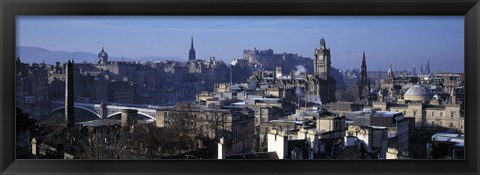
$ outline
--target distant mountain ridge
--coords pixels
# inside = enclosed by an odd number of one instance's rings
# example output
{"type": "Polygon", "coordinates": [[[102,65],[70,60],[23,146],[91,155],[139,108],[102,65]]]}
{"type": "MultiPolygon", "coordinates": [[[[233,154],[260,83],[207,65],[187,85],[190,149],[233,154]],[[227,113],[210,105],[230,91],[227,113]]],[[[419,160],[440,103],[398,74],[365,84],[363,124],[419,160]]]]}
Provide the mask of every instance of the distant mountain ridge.
{"type": "MultiPolygon", "coordinates": [[[[43,48],[26,46],[17,46],[16,58],[18,56],[23,63],[40,63],[44,61],[47,64],[55,64],[55,62],[65,63],[70,59],[74,60],[78,63],[84,62],[91,63],[96,63],[98,59],[98,55],[93,53],[81,51],[51,51],[43,48]]],[[[149,56],[144,56],[137,58],[126,58],[109,56],[109,61],[153,61],[177,60],[181,61],[181,59],[174,57],[149,56]]]]}

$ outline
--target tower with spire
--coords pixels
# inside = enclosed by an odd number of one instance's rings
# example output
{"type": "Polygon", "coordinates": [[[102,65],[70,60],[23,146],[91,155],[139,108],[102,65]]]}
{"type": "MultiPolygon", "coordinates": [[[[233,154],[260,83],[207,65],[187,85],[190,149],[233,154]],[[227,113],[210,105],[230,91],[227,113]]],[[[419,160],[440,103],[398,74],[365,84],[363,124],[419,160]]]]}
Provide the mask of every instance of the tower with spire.
{"type": "Polygon", "coordinates": [[[388,72],[387,70],[387,83],[392,83],[393,85],[394,81],[394,75],[391,63],[389,66],[388,72]]]}
{"type": "Polygon", "coordinates": [[[189,51],[189,61],[192,61],[196,59],[195,48],[194,50],[193,36],[191,38],[191,47],[189,51]]]}
{"type": "Polygon", "coordinates": [[[326,43],[322,33],[322,38],[320,39],[320,43],[319,48],[315,48],[314,53],[314,61],[313,59],[314,67],[314,75],[311,77],[315,77],[312,80],[314,79],[309,86],[312,87],[313,91],[308,92],[307,96],[319,96],[323,104],[324,104],[336,101],[335,99],[336,85],[336,80],[332,77],[330,73],[331,69],[331,60],[330,49],[326,47],[326,43]]]}
{"type": "Polygon", "coordinates": [[[413,67],[413,72],[412,72],[414,76],[418,75],[416,73],[416,68],[414,64],[413,67]]]}
{"type": "Polygon", "coordinates": [[[98,64],[107,64],[108,60],[108,54],[104,51],[104,47],[102,47],[102,49],[98,55],[98,64]]]}
{"type": "Polygon", "coordinates": [[[421,68],[420,73],[423,75],[424,74],[423,65],[422,63],[420,67],[421,68]]]}
{"type": "Polygon", "coordinates": [[[314,58],[314,74],[325,80],[326,80],[330,77],[331,61],[330,49],[326,47],[326,43],[324,37],[323,39],[323,35],[320,41],[320,47],[315,49],[314,58]]]}
{"type": "Polygon", "coordinates": [[[429,60],[427,60],[427,65],[425,67],[425,72],[426,74],[430,74],[431,72],[430,63],[429,65],[429,60]]]}
{"type": "Polygon", "coordinates": [[[366,84],[367,80],[367,71],[366,60],[365,51],[363,51],[362,63],[361,68],[361,82],[364,84],[366,84]]]}
{"type": "Polygon", "coordinates": [[[363,102],[368,102],[368,100],[370,89],[370,81],[367,76],[367,70],[366,61],[365,50],[363,53],[361,68],[361,76],[359,81],[357,84],[357,100],[359,100],[363,102]]]}

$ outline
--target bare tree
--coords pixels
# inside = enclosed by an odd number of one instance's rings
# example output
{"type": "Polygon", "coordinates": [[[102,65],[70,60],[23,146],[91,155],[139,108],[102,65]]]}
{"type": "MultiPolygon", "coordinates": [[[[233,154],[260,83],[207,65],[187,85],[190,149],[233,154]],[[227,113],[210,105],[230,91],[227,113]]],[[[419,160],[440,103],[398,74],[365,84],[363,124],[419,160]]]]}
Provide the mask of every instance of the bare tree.
{"type": "Polygon", "coordinates": [[[197,119],[198,123],[200,124],[199,129],[200,130],[203,137],[214,139],[218,139],[222,135],[221,130],[225,128],[224,123],[225,122],[223,114],[217,111],[208,111],[210,112],[203,113],[202,116],[197,119]]]}
{"type": "Polygon", "coordinates": [[[85,149],[85,152],[79,157],[86,159],[119,159],[123,158],[123,154],[125,153],[126,147],[125,131],[122,128],[114,126],[116,127],[107,127],[95,128],[88,132],[88,144],[85,149]]]}
{"type": "Polygon", "coordinates": [[[43,135],[43,140],[45,143],[58,144],[62,144],[64,141],[64,134],[66,130],[66,123],[63,117],[63,115],[57,114],[53,114],[45,119],[40,121],[39,122],[40,127],[42,128],[41,131],[40,135],[43,135]]]}

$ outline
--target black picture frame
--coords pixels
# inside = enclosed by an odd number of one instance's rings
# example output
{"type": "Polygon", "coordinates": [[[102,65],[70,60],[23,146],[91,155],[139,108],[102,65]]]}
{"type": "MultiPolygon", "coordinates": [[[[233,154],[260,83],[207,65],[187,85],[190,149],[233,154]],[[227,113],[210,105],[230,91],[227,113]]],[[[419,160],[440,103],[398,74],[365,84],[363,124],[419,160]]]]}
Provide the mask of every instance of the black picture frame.
{"type": "Polygon", "coordinates": [[[480,165],[479,158],[479,105],[478,86],[480,74],[479,67],[480,49],[480,5],[477,0],[319,0],[206,0],[202,1],[188,0],[71,0],[0,0],[0,36],[1,40],[0,49],[0,86],[0,174],[143,174],[324,174],[473,174],[479,174],[480,165]],[[279,160],[100,160],[15,160],[15,50],[16,46],[15,39],[15,15],[246,15],[250,16],[263,15],[464,15],[465,19],[465,126],[465,160],[309,160],[305,161],[279,160]]]}

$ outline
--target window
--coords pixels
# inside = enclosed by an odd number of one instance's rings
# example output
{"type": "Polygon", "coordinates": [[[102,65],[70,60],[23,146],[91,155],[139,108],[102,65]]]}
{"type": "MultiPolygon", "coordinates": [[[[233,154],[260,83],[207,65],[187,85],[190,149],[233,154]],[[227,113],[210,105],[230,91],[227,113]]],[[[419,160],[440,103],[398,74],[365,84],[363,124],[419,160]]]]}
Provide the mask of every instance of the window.
{"type": "Polygon", "coordinates": [[[443,117],[443,112],[440,112],[440,117],[443,117]]]}
{"type": "Polygon", "coordinates": [[[416,112],[418,111],[414,110],[413,113],[413,117],[416,117],[416,112]]]}
{"type": "Polygon", "coordinates": [[[450,128],[453,128],[454,127],[452,122],[450,122],[450,128]]]}
{"type": "Polygon", "coordinates": [[[434,111],[432,111],[431,114],[432,117],[434,117],[434,111]]]}
{"type": "Polygon", "coordinates": [[[451,119],[454,119],[454,111],[451,111],[451,119]]]}
{"type": "Polygon", "coordinates": [[[433,120],[431,123],[432,128],[435,124],[435,122],[433,120]]]}

